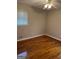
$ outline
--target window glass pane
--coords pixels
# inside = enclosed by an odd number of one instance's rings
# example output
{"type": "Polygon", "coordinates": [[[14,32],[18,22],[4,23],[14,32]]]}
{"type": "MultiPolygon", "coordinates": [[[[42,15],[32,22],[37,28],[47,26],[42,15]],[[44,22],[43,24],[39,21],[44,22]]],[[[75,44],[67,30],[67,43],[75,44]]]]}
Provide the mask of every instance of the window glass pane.
{"type": "Polygon", "coordinates": [[[21,26],[28,25],[28,21],[27,14],[26,13],[22,11],[18,11],[17,16],[17,26],[21,26]]]}

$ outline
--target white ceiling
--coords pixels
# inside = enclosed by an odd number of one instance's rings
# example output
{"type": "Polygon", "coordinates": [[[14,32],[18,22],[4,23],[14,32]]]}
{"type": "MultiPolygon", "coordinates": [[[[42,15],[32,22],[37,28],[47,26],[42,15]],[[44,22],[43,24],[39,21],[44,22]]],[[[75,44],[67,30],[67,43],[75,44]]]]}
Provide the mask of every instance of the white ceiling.
{"type": "MultiPolygon", "coordinates": [[[[30,5],[34,7],[43,8],[44,6],[45,3],[46,5],[46,0],[17,0],[18,3],[24,3],[30,5]]],[[[53,4],[58,8],[62,7],[61,6],[61,4],[60,0],[52,0],[52,4],[53,4]]],[[[54,8],[53,6],[52,8],[54,8]]]]}

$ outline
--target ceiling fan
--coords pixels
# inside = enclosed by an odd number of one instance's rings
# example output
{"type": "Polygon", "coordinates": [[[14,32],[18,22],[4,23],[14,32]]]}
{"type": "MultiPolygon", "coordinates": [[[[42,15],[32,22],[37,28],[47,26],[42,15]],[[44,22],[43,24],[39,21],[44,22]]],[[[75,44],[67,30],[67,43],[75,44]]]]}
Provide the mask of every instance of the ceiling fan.
{"type": "Polygon", "coordinates": [[[46,2],[44,5],[43,9],[51,9],[52,7],[56,8],[56,5],[54,4],[57,4],[56,0],[45,0],[46,2]]]}

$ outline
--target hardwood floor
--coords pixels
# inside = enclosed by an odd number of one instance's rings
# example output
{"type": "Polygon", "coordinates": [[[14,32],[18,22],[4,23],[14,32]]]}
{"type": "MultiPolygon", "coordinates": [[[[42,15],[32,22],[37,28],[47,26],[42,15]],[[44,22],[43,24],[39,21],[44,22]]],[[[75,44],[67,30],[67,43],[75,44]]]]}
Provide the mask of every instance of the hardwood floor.
{"type": "Polygon", "coordinates": [[[60,58],[61,50],[61,42],[52,38],[51,38],[47,36],[39,36],[41,37],[37,37],[32,39],[21,41],[20,40],[17,44],[17,54],[22,53],[20,52],[27,51],[28,53],[28,58],[26,59],[62,59],[60,58]]]}

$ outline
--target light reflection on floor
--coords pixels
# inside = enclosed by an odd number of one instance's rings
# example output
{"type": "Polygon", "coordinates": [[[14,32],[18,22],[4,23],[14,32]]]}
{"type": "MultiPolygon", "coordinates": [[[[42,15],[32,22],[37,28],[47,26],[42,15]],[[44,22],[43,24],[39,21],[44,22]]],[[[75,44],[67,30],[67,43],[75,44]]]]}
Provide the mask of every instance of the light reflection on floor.
{"type": "Polygon", "coordinates": [[[17,59],[26,59],[27,55],[27,54],[26,50],[25,52],[23,52],[19,54],[18,53],[17,59]]]}

